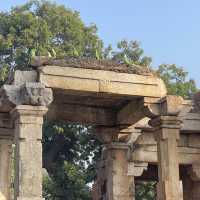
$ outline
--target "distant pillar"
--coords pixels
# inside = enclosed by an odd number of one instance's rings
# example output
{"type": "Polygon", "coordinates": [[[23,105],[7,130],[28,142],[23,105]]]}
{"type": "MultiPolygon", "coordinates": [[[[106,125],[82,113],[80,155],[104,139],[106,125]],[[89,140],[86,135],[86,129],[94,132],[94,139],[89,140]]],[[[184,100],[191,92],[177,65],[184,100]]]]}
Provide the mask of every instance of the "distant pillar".
{"type": "Polygon", "coordinates": [[[157,189],[157,200],[183,200],[182,184],[180,180],[179,179],[179,165],[178,161],[177,142],[179,140],[180,120],[175,116],[161,116],[151,120],[151,124],[155,127],[156,127],[155,137],[157,141],[158,163],[158,169],[159,181],[157,189]]]}

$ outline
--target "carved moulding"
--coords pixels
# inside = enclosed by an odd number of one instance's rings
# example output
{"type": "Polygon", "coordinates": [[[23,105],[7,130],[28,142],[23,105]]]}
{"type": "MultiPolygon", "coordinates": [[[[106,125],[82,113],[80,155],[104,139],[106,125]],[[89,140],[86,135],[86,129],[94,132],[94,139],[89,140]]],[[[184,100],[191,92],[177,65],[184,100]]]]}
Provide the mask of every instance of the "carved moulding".
{"type": "Polygon", "coordinates": [[[36,82],[28,82],[21,85],[4,85],[0,90],[0,110],[5,112],[9,112],[12,108],[18,105],[23,105],[42,106],[48,106],[53,100],[53,93],[51,89],[49,88],[45,88],[44,84],[36,82]]]}
{"type": "Polygon", "coordinates": [[[127,175],[130,176],[138,177],[142,175],[144,171],[148,169],[148,163],[144,162],[128,162],[128,170],[127,175]]]}

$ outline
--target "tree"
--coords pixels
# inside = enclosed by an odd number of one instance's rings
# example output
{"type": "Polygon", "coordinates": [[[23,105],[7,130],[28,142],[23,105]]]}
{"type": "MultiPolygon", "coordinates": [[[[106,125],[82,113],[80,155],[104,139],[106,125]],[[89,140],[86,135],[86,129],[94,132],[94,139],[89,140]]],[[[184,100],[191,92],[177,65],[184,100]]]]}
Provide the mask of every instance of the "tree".
{"type": "Polygon", "coordinates": [[[44,181],[44,195],[45,199],[50,200],[66,200],[64,199],[76,200],[80,199],[83,200],[87,200],[91,199],[89,186],[87,184],[92,182],[94,179],[96,174],[95,171],[95,167],[96,159],[99,158],[101,147],[98,141],[94,137],[94,131],[92,127],[81,126],[81,125],[66,124],[59,122],[53,122],[49,123],[45,123],[44,130],[43,147],[44,161],[44,165],[47,170],[51,176],[46,175],[44,181]]]}
{"type": "MultiPolygon", "coordinates": [[[[143,55],[144,53],[143,49],[141,48],[139,43],[137,42],[139,41],[133,41],[121,40],[122,41],[118,42],[117,47],[118,51],[114,51],[113,50],[111,59],[117,62],[122,63],[140,65],[140,66],[149,67],[152,61],[153,60],[149,57],[143,55]]],[[[111,51],[111,48],[110,49],[111,51]]]]}
{"type": "Polygon", "coordinates": [[[188,79],[188,72],[185,71],[182,67],[178,67],[174,64],[169,65],[167,64],[161,64],[163,65],[159,65],[157,72],[159,76],[163,79],[166,85],[168,92],[168,94],[177,95],[181,96],[187,99],[191,99],[193,94],[197,91],[197,88],[194,80],[192,79],[188,79]]]}
{"type": "Polygon", "coordinates": [[[39,55],[54,56],[58,57],[67,56],[94,57],[97,50],[101,52],[103,45],[96,33],[97,29],[95,25],[87,26],[81,20],[78,12],[77,12],[47,1],[32,0],[25,4],[25,5],[13,8],[10,12],[0,12],[0,54],[1,80],[5,80],[10,69],[17,68],[22,69],[27,68],[28,65],[32,56],[39,55]]]}

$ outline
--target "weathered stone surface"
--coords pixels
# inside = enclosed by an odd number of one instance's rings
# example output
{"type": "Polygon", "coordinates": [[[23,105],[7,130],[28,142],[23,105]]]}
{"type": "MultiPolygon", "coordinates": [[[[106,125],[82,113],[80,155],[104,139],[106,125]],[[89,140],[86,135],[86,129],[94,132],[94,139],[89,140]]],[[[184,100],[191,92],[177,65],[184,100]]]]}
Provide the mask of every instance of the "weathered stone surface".
{"type": "Polygon", "coordinates": [[[11,113],[11,114],[15,121],[15,143],[16,147],[15,162],[15,169],[16,173],[15,178],[15,184],[14,199],[17,200],[36,200],[34,199],[41,200],[42,198],[42,142],[41,144],[42,136],[42,132],[43,116],[47,113],[47,108],[43,106],[34,106],[24,105],[22,106],[17,106],[11,113]]]}
{"type": "MultiPolygon", "coordinates": [[[[12,142],[11,138],[3,138],[5,139],[0,138],[0,199],[3,200],[10,200],[11,198],[11,165],[12,147],[12,142]]],[[[3,133],[1,132],[0,132],[1,135],[3,133]]]]}
{"type": "MultiPolygon", "coordinates": [[[[159,198],[157,199],[166,200],[179,200],[184,199],[179,195],[183,193],[180,191],[179,170],[178,156],[177,147],[177,142],[179,138],[180,123],[176,116],[162,116],[155,120],[158,121],[155,123],[158,129],[155,133],[155,137],[157,141],[158,164],[159,187],[159,198]]],[[[172,109],[171,113],[174,113],[174,109],[172,109]]],[[[171,110],[170,108],[169,106],[169,110],[171,110]]]]}
{"type": "Polygon", "coordinates": [[[40,83],[25,83],[23,87],[22,87],[20,91],[20,95],[23,97],[21,101],[21,104],[24,105],[44,106],[48,106],[53,100],[53,97],[52,90],[48,88],[44,88],[46,87],[40,83]]]}
{"type": "Polygon", "coordinates": [[[149,97],[144,98],[144,106],[143,110],[145,115],[150,118],[154,118],[159,116],[162,115],[174,116],[178,115],[183,107],[184,103],[185,103],[182,97],[178,96],[170,95],[168,95],[164,97],[159,99],[153,98],[147,98],[149,97]]]}
{"type": "Polygon", "coordinates": [[[16,70],[9,79],[6,83],[7,84],[18,85],[22,85],[26,83],[27,82],[37,82],[38,80],[38,75],[37,71],[34,70],[30,71],[24,71],[16,70]]]}
{"type": "Polygon", "coordinates": [[[142,175],[145,170],[147,170],[148,164],[149,163],[139,162],[129,162],[128,165],[128,171],[127,175],[130,176],[137,177],[142,175]]]}
{"type": "Polygon", "coordinates": [[[119,73],[110,71],[97,70],[69,67],[47,66],[39,68],[39,72],[40,78],[40,82],[53,89],[60,89],[65,90],[66,93],[72,92],[77,93],[75,92],[90,93],[101,93],[101,96],[104,96],[104,93],[109,94],[113,96],[130,96],[134,97],[137,96],[158,97],[162,97],[166,95],[166,88],[162,80],[156,77],[149,76],[145,76],[134,74],[119,73]]]}
{"type": "Polygon", "coordinates": [[[14,107],[18,105],[24,105],[43,106],[48,106],[53,100],[53,94],[51,89],[49,88],[45,88],[44,84],[34,82],[34,83],[29,82],[31,83],[26,83],[22,85],[5,85],[1,88],[0,93],[0,104],[1,110],[5,111],[9,111],[14,107]]]}
{"type": "Polygon", "coordinates": [[[117,200],[130,200],[134,199],[135,192],[134,181],[134,177],[128,175],[128,161],[126,157],[127,150],[120,145],[118,148],[117,144],[113,144],[109,152],[111,154],[110,161],[110,165],[107,165],[108,169],[107,174],[108,180],[108,185],[107,189],[108,193],[107,199],[117,200]]]}

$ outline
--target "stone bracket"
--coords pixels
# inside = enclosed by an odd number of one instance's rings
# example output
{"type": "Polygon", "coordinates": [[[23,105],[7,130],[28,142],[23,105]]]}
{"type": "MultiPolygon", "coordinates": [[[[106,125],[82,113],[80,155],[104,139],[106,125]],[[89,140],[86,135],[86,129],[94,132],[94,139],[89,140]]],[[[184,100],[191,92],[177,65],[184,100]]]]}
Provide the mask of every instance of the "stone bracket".
{"type": "Polygon", "coordinates": [[[8,112],[14,107],[18,105],[24,105],[43,106],[48,106],[53,100],[53,93],[51,89],[49,88],[45,88],[45,85],[41,83],[37,82],[28,82],[21,85],[4,85],[0,90],[0,107],[2,107],[4,111],[4,112],[8,112]]]}
{"type": "Polygon", "coordinates": [[[144,162],[128,162],[128,170],[127,175],[130,176],[135,176],[133,177],[141,176],[146,169],[147,171],[148,165],[148,163],[144,162]]]}

